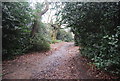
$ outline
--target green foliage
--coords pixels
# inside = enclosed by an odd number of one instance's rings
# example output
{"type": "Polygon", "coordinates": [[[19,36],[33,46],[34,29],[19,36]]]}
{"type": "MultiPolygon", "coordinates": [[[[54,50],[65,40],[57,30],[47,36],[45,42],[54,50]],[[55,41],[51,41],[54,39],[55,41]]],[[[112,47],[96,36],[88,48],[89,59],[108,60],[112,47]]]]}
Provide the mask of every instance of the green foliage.
{"type": "Polygon", "coordinates": [[[52,44],[62,42],[61,40],[52,40],[51,42],[52,44]]]}
{"type": "Polygon", "coordinates": [[[66,3],[64,8],[62,14],[63,23],[67,24],[67,26],[71,28],[71,31],[75,34],[75,38],[76,44],[77,44],[81,47],[80,51],[83,56],[86,56],[92,59],[98,68],[101,68],[112,73],[119,74],[120,74],[120,25],[118,19],[120,19],[119,15],[120,7],[117,6],[120,5],[116,2],[110,3],[85,3],[77,2],[75,3],[66,3]]]}
{"type": "Polygon", "coordinates": [[[57,34],[57,39],[60,40],[67,42],[69,42],[73,40],[72,36],[73,35],[69,32],[64,31],[66,30],[60,29],[57,34]]]}
{"type": "Polygon", "coordinates": [[[50,35],[50,31],[53,29],[49,29],[51,28],[46,24],[45,23],[39,22],[39,34],[43,35],[42,36],[45,40],[45,41],[50,43],[52,39],[50,35]]]}
{"type": "MultiPolygon", "coordinates": [[[[12,56],[20,55],[26,52],[31,49],[31,51],[38,51],[49,50],[50,48],[50,46],[47,39],[48,37],[47,35],[48,33],[46,29],[44,24],[43,23],[42,24],[40,18],[38,22],[39,22],[38,27],[39,25],[39,31],[34,38],[30,38],[31,27],[34,26],[31,24],[35,23],[33,21],[35,20],[37,16],[33,13],[36,13],[36,10],[34,10],[31,8],[29,3],[27,2],[18,2],[20,3],[14,2],[3,2],[2,5],[2,24],[3,28],[2,29],[2,39],[3,43],[2,48],[2,52],[3,60],[6,59],[10,59],[14,57],[12,56]]],[[[38,6],[37,6],[38,8],[40,7],[38,6]]]]}
{"type": "Polygon", "coordinates": [[[10,2],[3,2],[2,5],[2,27],[3,25],[2,32],[2,39],[3,43],[2,47],[3,47],[2,53],[3,55],[3,59],[10,57],[8,58],[10,58],[15,55],[23,53],[25,48],[28,46],[29,42],[29,31],[30,33],[29,26],[30,28],[29,24],[31,23],[31,10],[29,6],[29,3],[25,2],[25,3],[18,2],[20,3],[10,2]]]}
{"type": "MultiPolygon", "coordinates": [[[[35,31],[35,36],[32,38],[31,39],[30,43],[31,41],[30,45],[31,43],[31,48],[28,50],[37,51],[46,51],[50,49],[50,46],[48,42],[50,42],[49,30],[48,32],[47,27],[47,25],[43,24],[41,21],[41,16],[40,16],[36,14],[35,17],[35,22],[38,24],[34,25],[37,27],[35,28],[38,28],[36,33],[35,31]]],[[[42,9],[43,5],[40,3],[36,3],[35,6],[36,10],[35,8],[35,13],[40,13],[42,9]]]]}
{"type": "Polygon", "coordinates": [[[50,46],[48,42],[45,42],[47,41],[43,38],[44,37],[39,34],[35,34],[37,35],[32,39],[31,40],[31,44],[32,44],[30,49],[28,50],[32,51],[30,50],[35,51],[46,51],[50,49],[50,46]]]}
{"type": "Polygon", "coordinates": [[[41,22],[40,21],[38,25],[39,27],[39,32],[37,33],[36,34],[34,38],[31,38],[31,39],[30,43],[31,41],[30,45],[31,43],[31,48],[28,50],[37,51],[45,51],[50,50],[50,46],[48,42],[50,42],[49,35],[49,33],[46,27],[48,26],[46,26],[41,22]]]}

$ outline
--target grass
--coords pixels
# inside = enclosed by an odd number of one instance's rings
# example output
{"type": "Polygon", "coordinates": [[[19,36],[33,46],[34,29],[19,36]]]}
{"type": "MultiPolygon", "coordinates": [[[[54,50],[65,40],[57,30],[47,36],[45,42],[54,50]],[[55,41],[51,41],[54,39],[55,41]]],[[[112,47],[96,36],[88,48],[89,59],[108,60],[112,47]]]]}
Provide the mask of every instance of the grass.
{"type": "Polygon", "coordinates": [[[61,40],[52,40],[51,42],[52,44],[62,42],[61,40]]]}

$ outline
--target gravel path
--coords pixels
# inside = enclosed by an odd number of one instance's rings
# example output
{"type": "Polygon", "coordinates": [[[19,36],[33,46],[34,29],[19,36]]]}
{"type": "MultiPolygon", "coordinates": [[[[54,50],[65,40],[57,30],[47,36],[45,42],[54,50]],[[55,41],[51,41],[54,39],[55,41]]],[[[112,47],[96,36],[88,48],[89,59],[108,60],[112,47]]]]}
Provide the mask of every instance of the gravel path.
{"type": "MultiPolygon", "coordinates": [[[[97,74],[91,72],[94,72],[90,70],[90,68],[87,63],[86,59],[81,58],[79,51],[79,47],[73,45],[75,44],[72,42],[66,43],[68,42],[62,42],[60,43],[52,44],[51,46],[51,50],[47,52],[38,53],[34,53],[23,55],[19,57],[14,60],[8,61],[4,61],[3,64],[3,74],[6,74],[3,77],[3,79],[95,79],[99,76],[96,77],[97,74]]],[[[102,74],[99,73],[100,78],[104,76],[102,76],[104,74],[100,73],[102,74]]],[[[106,77],[105,75],[104,79],[106,77]]]]}

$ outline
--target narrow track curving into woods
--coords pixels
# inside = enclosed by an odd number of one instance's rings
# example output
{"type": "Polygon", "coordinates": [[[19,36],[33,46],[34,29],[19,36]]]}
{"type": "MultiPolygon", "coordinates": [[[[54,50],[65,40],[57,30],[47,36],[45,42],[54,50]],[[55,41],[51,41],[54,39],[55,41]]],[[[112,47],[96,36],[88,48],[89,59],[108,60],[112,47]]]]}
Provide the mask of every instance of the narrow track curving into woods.
{"type": "MultiPolygon", "coordinates": [[[[3,64],[3,74],[6,74],[3,77],[3,79],[94,79],[101,78],[99,79],[106,78],[112,78],[106,74],[95,69],[95,67],[89,65],[87,59],[82,57],[79,52],[79,47],[76,46],[75,47],[73,42],[60,42],[62,43],[51,44],[51,50],[46,52],[34,53],[28,54],[18,57],[14,60],[10,61],[4,61],[3,64]]],[[[113,78],[115,78],[114,76],[113,78]]]]}

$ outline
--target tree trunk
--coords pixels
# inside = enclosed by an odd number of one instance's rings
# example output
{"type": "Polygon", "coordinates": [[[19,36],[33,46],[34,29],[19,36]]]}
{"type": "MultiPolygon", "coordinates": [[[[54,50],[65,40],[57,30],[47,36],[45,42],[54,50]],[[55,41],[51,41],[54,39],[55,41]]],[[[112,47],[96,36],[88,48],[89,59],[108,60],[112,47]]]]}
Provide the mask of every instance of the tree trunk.
{"type": "MultiPolygon", "coordinates": [[[[33,26],[31,30],[31,37],[34,37],[36,32],[38,31],[38,25],[39,27],[38,23],[39,19],[37,18],[36,18],[33,24],[33,26]]],[[[39,12],[40,13],[35,14],[40,17],[39,18],[41,18],[41,16],[47,12],[49,8],[49,4],[47,0],[45,0],[45,4],[46,6],[44,10],[39,12]]]]}

